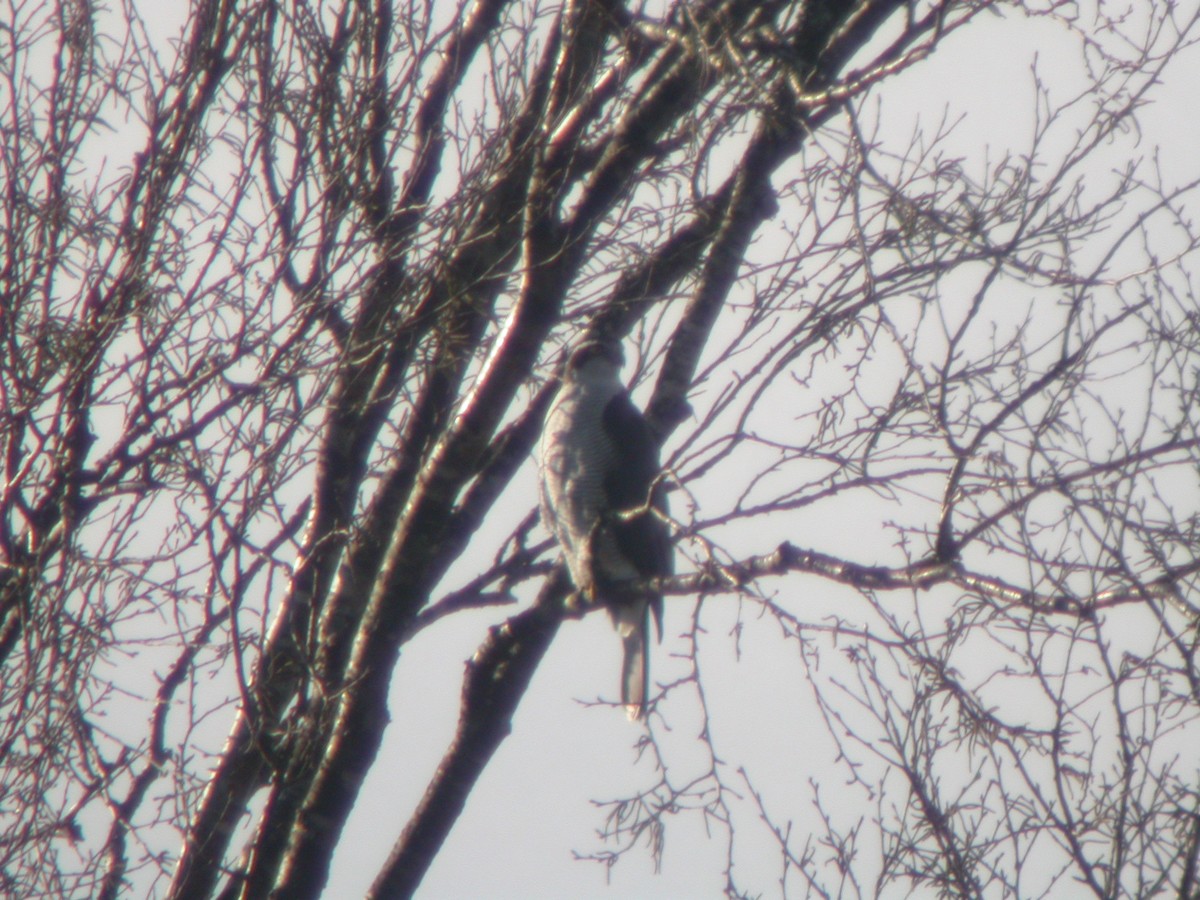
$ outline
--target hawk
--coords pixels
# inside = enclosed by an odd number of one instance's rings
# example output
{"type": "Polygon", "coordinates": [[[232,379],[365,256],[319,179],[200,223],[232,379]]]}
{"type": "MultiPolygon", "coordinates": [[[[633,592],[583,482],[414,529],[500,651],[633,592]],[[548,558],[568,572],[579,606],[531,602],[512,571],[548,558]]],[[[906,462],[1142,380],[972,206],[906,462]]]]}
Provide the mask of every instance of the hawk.
{"type": "Polygon", "coordinates": [[[586,601],[606,606],[624,646],[620,699],[633,719],[643,717],[648,699],[649,618],[652,612],[661,641],[662,596],[645,588],[645,580],[672,574],[673,554],[667,525],[654,511],[666,512],[666,493],[658,478],[660,470],[657,444],[642,413],[635,407],[618,376],[624,360],[618,343],[591,341],[577,348],[569,359],[559,392],[546,417],[540,452],[541,513],[544,524],[560,544],[574,584],[586,601]]]}

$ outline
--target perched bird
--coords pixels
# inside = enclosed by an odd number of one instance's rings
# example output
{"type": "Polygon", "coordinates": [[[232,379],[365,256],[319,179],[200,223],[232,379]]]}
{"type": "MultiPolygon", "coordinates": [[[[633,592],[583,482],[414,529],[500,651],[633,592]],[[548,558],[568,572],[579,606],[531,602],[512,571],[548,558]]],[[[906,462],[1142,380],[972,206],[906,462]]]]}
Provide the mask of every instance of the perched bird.
{"type": "Polygon", "coordinates": [[[560,543],[573,582],[586,601],[606,606],[624,646],[621,697],[632,719],[643,717],[648,699],[649,617],[653,614],[661,641],[662,596],[645,587],[646,580],[673,573],[673,553],[667,524],[653,510],[666,511],[666,492],[661,483],[657,444],[642,413],[634,406],[618,375],[624,359],[618,343],[591,341],[577,348],[569,359],[559,392],[546,417],[540,452],[542,522],[560,543]]]}

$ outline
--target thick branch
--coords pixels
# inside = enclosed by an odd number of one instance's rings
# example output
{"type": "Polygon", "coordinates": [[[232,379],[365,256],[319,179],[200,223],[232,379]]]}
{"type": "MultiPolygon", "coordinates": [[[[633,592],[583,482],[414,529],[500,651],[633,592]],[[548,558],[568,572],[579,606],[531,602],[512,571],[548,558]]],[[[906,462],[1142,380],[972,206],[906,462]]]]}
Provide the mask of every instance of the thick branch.
{"type": "Polygon", "coordinates": [[[477,778],[505,737],[511,732],[512,717],[561,620],[561,600],[568,588],[564,569],[560,566],[546,583],[535,606],[490,631],[489,637],[467,665],[458,730],[421,802],[372,887],[369,897],[381,900],[396,900],[412,896],[464,807],[477,778]]]}
{"type": "Polygon", "coordinates": [[[804,550],[784,541],[772,552],[729,563],[712,563],[699,572],[664,580],[659,586],[663,593],[676,595],[738,590],[761,578],[800,572],[813,574],[866,591],[927,590],[939,584],[951,584],[991,601],[1025,607],[1036,613],[1062,613],[1089,619],[1098,609],[1153,599],[1173,601],[1177,587],[1183,579],[1200,571],[1200,563],[1173,569],[1162,577],[1146,584],[1116,587],[1085,596],[1041,593],[1009,584],[1001,579],[968,571],[954,561],[925,560],[908,566],[890,567],[862,565],[813,550],[804,550]]]}

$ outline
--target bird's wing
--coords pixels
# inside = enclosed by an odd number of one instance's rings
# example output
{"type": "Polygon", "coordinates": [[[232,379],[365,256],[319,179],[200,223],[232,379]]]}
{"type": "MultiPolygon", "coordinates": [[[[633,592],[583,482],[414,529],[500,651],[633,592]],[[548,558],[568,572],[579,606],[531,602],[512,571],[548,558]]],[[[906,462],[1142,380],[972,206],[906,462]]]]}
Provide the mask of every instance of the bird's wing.
{"type": "MultiPolygon", "coordinates": [[[[655,484],[660,472],[657,443],[641,412],[634,406],[627,393],[621,391],[608,402],[603,412],[603,425],[611,442],[614,457],[604,479],[606,508],[615,512],[645,507],[649,498],[654,508],[666,512],[666,493],[661,483],[655,484]]],[[[673,570],[673,551],[667,526],[659,517],[648,511],[628,519],[614,519],[609,525],[618,550],[645,578],[669,576],[673,570]]],[[[661,598],[656,598],[651,607],[661,637],[661,598]]]]}

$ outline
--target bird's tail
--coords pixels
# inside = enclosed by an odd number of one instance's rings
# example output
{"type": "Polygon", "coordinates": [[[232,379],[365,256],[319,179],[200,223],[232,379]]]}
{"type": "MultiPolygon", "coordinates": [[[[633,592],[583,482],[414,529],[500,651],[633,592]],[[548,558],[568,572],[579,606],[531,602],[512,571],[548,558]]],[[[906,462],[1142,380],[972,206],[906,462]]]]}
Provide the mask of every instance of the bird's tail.
{"type": "Polygon", "coordinates": [[[623,657],[621,681],[621,702],[625,705],[630,720],[636,720],[644,717],[649,695],[649,612],[648,603],[620,604],[612,609],[614,623],[623,643],[623,657]]]}

